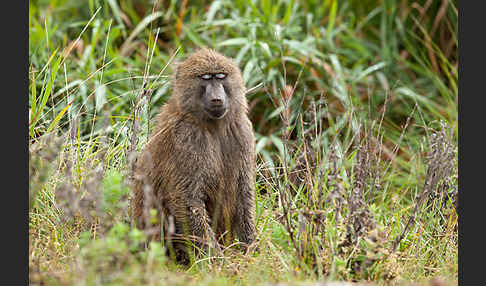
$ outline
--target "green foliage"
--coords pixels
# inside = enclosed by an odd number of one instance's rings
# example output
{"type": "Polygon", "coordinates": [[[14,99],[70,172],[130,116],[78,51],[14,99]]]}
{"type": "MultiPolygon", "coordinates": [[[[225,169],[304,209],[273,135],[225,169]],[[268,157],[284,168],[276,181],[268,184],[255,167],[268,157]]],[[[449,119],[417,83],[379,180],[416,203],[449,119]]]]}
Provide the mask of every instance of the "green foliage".
{"type": "Polygon", "coordinates": [[[129,204],[125,198],[129,195],[130,189],[126,186],[123,175],[118,171],[113,170],[109,170],[105,176],[103,183],[104,211],[109,212],[115,213],[119,208],[127,207],[123,204],[129,204]]]}

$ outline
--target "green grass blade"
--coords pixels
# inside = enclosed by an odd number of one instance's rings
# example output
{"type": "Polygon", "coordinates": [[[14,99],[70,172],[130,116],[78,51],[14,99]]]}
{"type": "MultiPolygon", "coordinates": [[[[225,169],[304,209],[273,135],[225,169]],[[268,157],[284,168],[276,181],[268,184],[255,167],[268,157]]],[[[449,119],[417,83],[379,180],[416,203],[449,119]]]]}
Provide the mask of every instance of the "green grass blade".
{"type": "Polygon", "coordinates": [[[337,0],[332,0],[330,11],[328,24],[327,27],[327,41],[330,42],[330,38],[333,31],[336,18],[337,10],[337,0]]]}
{"type": "Polygon", "coordinates": [[[70,106],[73,102],[72,100],[71,102],[67,104],[65,108],[60,112],[59,113],[51,123],[47,129],[47,133],[51,132],[58,124],[58,123],[70,106]]]}

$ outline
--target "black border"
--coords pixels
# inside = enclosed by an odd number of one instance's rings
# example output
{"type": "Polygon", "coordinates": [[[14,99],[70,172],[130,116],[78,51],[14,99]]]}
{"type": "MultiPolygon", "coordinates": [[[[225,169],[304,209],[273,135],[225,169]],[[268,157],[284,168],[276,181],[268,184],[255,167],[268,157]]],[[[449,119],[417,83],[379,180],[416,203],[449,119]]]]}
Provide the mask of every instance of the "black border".
{"type": "Polygon", "coordinates": [[[481,232],[484,225],[486,202],[484,189],[484,183],[481,179],[485,177],[485,170],[479,164],[483,163],[485,144],[482,139],[482,134],[486,128],[483,127],[486,122],[483,117],[485,106],[484,102],[486,77],[486,65],[485,56],[486,46],[484,42],[484,9],[475,4],[484,4],[484,1],[459,1],[458,9],[459,21],[458,26],[459,58],[458,77],[459,75],[458,98],[459,170],[459,186],[458,213],[459,217],[458,232],[459,246],[458,265],[458,275],[459,285],[481,285],[485,283],[484,272],[484,264],[482,252],[485,246],[485,240],[481,232]]]}
{"type": "Polygon", "coordinates": [[[28,37],[29,33],[28,26],[29,1],[10,1],[4,3],[2,9],[5,15],[1,18],[2,36],[1,47],[3,79],[2,90],[3,107],[1,112],[2,132],[2,150],[5,155],[2,159],[3,166],[2,177],[2,205],[0,214],[3,218],[2,223],[2,244],[3,248],[2,257],[4,262],[2,268],[2,276],[3,284],[16,285],[29,285],[28,255],[29,251],[28,235],[28,194],[29,186],[28,153],[28,63],[29,56],[28,49],[28,37]]]}

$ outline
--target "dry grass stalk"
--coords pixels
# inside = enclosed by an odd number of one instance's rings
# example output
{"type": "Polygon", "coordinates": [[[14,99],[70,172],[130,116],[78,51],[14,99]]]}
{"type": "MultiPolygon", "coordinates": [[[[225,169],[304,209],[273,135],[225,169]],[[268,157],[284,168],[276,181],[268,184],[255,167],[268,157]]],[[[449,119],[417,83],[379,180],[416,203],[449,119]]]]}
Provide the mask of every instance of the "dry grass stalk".
{"type": "MultiPolygon", "coordinates": [[[[354,175],[353,186],[351,194],[348,198],[349,212],[349,220],[351,227],[348,226],[348,236],[352,244],[355,244],[359,238],[368,233],[368,231],[375,227],[375,223],[371,215],[365,200],[365,196],[366,188],[369,184],[369,180],[372,176],[371,163],[372,165],[371,157],[372,159],[369,141],[366,137],[364,144],[357,139],[357,161],[354,167],[354,175]]],[[[358,133],[360,133],[361,126],[358,130],[358,133]]]]}
{"type": "Polygon", "coordinates": [[[456,147],[452,140],[452,130],[443,123],[441,121],[441,130],[434,132],[427,137],[430,150],[427,154],[425,160],[427,167],[426,174],[422,191],[417,194],[416,201],[413,211],[400,235],[394,240],[392,247],[392,251],[395,251],[400,242],[404,237],[416,219],[425,202],[431,198],[434,193],[449,188],[440,188],[453,174],[457,162],[456,155],[456,147]]]}
{"type": "Polygon", "coordinates": [[[46,182],[52,169],[52,165],[51,163],[57,160],[58,156],[61,151],[64,140],[62,137],[57,137],[53,132],[40,137],[34,142],[29,142],[29,211],[34,207],[35,201],[40,191],[46,182]]]}

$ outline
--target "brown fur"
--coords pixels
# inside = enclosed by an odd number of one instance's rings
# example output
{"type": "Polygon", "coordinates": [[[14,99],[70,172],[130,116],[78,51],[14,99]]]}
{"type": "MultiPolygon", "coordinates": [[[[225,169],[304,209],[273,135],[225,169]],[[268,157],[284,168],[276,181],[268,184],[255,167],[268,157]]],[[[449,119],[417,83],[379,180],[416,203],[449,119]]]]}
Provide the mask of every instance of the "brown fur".
{"type": "Polygon", "coordinates": [[[191,55],[184,61],[177,65],[173,82],[173,94],[161,109],[157,117],[157,123],[148,142],[137,161],[131,206],[133,217],[138,227],[146,228],[148,223],[143,219],[145,207],[154,207],[165,217],[164,228],[167,235],[167,217],[174,216],[175,233],[198,236],[210,241],[228,242],[236,236],[242,243],[249,244],[255,240],[255,200],[254,191],[255,169],[255,149],[252,125],[247,115],[248,109],[244,86],[240,70],[233,61],[212,50],[202,49],[191,55]],[[207,117],[198,105],[198,94],[200,87],[198,75],[223,72],[228,74],[223,85],[228,95],[229,106],[227,114],[221,119],[215,120],[207,117]],[[153,198],[151,205],[143,206],[149,203],[146,194],[153,198]]]}

